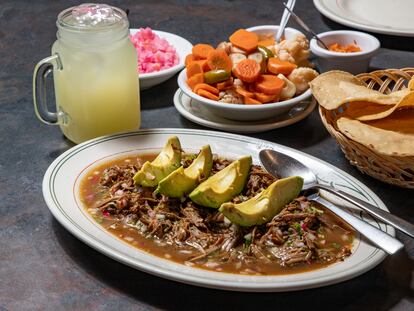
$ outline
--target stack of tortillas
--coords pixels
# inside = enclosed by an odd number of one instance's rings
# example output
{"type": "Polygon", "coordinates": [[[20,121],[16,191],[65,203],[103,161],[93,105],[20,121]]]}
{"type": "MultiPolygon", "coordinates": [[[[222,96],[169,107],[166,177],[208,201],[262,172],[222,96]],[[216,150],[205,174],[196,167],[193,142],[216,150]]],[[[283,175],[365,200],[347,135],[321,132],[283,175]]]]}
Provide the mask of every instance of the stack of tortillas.
{"type": "Polygon", "coordinates": [[[355,165],[359,170],[380,180],[391,184],[414,189],[414,78],[414,68],[396,69],[380,70],[355,76],[349,73],[340,71],[332,71],[322,74],[311,82],[311,89],[315,98],[320,104],[319,109],[322,121],[329,132],[337,141],[351,164],[355,165]]]}
{"type": "Polygon", "coordinates": [[[339,131],[349,138],[383,155],[409,157],[414,156],[414,79],[409,80],[408,88],[387,94],[383,94],[378,91],[370,89],[361,81],[350,73],[339,71],[330,71],[319,76],[311,82],[311,89],[314,96],[321,106],[327,110],[339,110],[336,126],[339,131]]]}

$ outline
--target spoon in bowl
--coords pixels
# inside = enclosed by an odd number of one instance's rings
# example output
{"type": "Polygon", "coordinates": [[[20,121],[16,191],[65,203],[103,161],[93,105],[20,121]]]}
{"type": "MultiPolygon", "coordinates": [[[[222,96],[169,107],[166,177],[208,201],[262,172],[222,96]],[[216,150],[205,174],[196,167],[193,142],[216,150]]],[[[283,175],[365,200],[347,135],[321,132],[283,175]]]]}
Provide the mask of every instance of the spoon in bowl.
{"type": "MultiPolygon", "coordinates": [[[[302,190],[306,190],[318,188],[326,190],[337,194],[338,190],[342,194],[353,198],[364,203],[365,202],[351,196],[346,193],[329,186],[318,184],[316,177],[310,169],[295,159],[282,153],[267,149],[260,152],[259,155],[261,161],[266,170],[271,174],[278,177],[301,176],[304,180],[304,185],[302,190]]],[[[330,210],[347,222],[369,240],[389,254],[393,254],[404,247],[402,243],[393,237],[369,224],[363,221],[351,214],[346,212],[320,196],[319,191],[315,191],[307,196],[308,200],[317,202],[330,210]]],[[[375,212],[383,211],[373,206],[372,206],[375,212]]],[[[385,212],[387,216],[391,214],[385,212]]],[[[353,200],[350,202],[356,204],[353,200]]]]}
{"type": "Polygon", "coordinates": [[[278,30],[275,37],[275,40],[278,44],[281,40],[285,29],[291,14],[296,2],[296,0],[288,0],[287,4],[285,3],[283,3],[285,7],[285,9],[282,16],[278,30]]]}
{"type": "Polygon", "coordinates": [[[309,193],[305,192],[304,196],[305,195],[309,201],[317,202],[328,209],[341,218],[350,225],[357,231],[364,236],[373,243],[386,252],[391,255],[403,248],[403,244],[398,240],[390,235],[375,227],[369,224],[355,216],[349,213],[338,207],[329,201],[324,199],[319,195],[319,191],[315,190],[313,193],[309,193]]]}
{"type": "Polygon", "coordinates": [[[303,190],[314,188],[322,189],[329,192],[346,201],[355,205],[369,214],[403,232],[413,238],[414,238],[414,225],[394,215],[380,209],[371,204],[338,189],[327,185],[319,184],[315,175],[310,169],[296,159],[284,154],[270,149],[260,151],[259,155],[260,159],[265,168],[270,174],[279,175],[282,177],[293,176],[300,176],[304,178],[304,183],[303,190]]]}

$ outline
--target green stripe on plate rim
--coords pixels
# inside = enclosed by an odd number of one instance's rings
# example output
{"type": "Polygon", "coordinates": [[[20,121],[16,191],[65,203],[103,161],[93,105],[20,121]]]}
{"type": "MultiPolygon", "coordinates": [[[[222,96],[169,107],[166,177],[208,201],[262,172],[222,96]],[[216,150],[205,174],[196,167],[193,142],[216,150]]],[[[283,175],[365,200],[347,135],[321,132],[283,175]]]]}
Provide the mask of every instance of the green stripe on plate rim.
{"type": "MultiPolygon", "coordinates": [[[[59,202],[54,188],[56,175],[65,162],[78,153],[88,148],[104,142],[121,138],[154,134],[181,135],[195,135],[206,136],[216,138],[227,138],[245,143],[255,143],[248,139],[242,139],[242,136],[231,134],[220,133],[218,134],[214,134],[210,131],[187,129],[183,130],[179,129],[167,129],[163,130],[159,129],[151,129],[149,130],[140,130],[142,131],[124,133],[98,138],[84,143],[77,146],[70,152],[60,159],[55,165],[50,175],[49,182],[49,190],[52,196],[53,201],[60,211],[65,217],[68,220],[79,230],[96,242],[103,244],[108,248],[119,253],[119,251],[111,246],[97,239],[87,231],[77,224],[65,211],[59,202]]],[[[371,254],[357,264],[360,264],[370,260],[373,257],[381,250],[375,249],[371,254]]],[[[357,186],[348,178],[334,171],[335,175],[352,185],[357,186]]],[[[254,138],[253,140],[276,145],[278,144],[254,138]]],[[[374,203],[378,208],[378,203],[370,196],[369,196],[374,203]]],[[[385,232],[388,232],[388,226],[385,224],[385,232]]],[[[129,257],[129,255],[124,253],[124,256],[129,257]]],[[[380,229],[379,223],[375,220],[380,229]]],[[[362,218],[362,212],[359,218],[362,218]]],[[[295,149],[289,148],[295,151],[295,149]]]]}

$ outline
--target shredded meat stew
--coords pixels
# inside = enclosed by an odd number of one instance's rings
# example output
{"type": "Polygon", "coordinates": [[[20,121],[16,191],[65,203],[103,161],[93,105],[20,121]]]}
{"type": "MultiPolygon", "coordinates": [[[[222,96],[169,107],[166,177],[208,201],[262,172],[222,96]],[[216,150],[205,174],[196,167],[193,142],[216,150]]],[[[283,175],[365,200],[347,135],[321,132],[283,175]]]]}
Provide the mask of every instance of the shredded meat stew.
{"type": "MultiPolygon", "coordinates": [[[[90,173],[84,178],[81,188],[82,200],[91,215],[109,231],[131,244],[152,254],[191,266],[218,271],[254,275],[263,275],[292,273],[319,268],[344,259],[351,254],[354,232],[348,225],[324,208],[308,201],[305,197],[299,197],[289,204],[267,224],[249,227],[243,227],[233,224],[215,209],[201,207],[186,198],[181,200],[153,194],[154,189],[135,186],[132,178],[145,160],[152,160],[156,155],[144,155],[137,157],[122,158],[106,163],[90,173]]],[[[256,165],[252,165],[246,186],[242,193],[232,200],[236,203],[240,203],[256,195],[273,183],[277,179],[256,165]]],[[[226,167],[231,161],[215,158],[212,173],[213,174],[226,167]]],[[[186,167],[191,164],[194,156],[186,155],[181,163],[186,167]]]]}

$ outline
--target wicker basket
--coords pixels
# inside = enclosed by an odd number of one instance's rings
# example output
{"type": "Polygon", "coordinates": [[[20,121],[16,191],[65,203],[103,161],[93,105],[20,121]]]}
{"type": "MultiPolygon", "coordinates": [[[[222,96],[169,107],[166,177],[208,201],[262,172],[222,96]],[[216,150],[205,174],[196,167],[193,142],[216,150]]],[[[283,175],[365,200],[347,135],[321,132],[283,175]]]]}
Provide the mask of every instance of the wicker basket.
{"type": "MultiPolygon", "coordinates": [[[[324,125],[331,135],[339,144],[347,159],[362,172],[384,182],[406,188],[414,189],[414,156],[389,156],[381,154],[347,137],[340,132],[336,124],[336,120],[344,113],[343,109],[327,110],[319,105],[319,112],[324,125]]],[[[414,74],[414,68],[406,68],[402,69],[396,69],[380,70],[369,73],[364,73],[357,76],[361,81],[365,82],[368,87],[387,94],[407,87],[407,83],[414,74]]]]}

